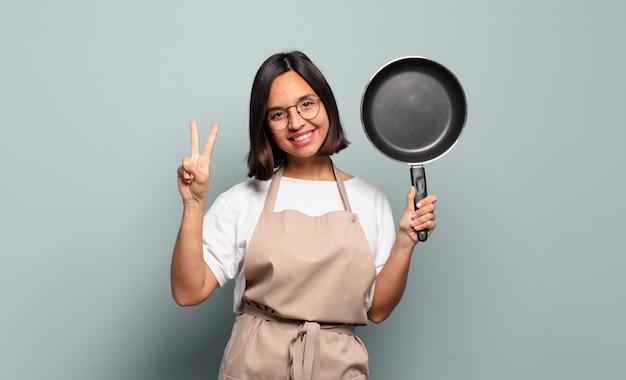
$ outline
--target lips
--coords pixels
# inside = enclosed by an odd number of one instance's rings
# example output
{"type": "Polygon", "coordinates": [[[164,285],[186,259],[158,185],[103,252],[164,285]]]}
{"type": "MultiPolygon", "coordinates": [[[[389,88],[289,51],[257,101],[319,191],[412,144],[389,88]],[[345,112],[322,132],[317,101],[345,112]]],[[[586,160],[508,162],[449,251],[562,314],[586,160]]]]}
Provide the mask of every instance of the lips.
{"type": "Polygon", "coordinates": [[[292,136],[288,138],[292,145],[299,147],[303,147],[309,144],[314,141],[315,135],[315,130],[310,130],[310,131],[299,133],[292,136]]]}
{"type": "Polygon", "coordinates": [[[290,137],[289,139],[296,142],[300,142],[312,137],[313,133],[313,131],[309,131],[307,132],[290,137]]]}

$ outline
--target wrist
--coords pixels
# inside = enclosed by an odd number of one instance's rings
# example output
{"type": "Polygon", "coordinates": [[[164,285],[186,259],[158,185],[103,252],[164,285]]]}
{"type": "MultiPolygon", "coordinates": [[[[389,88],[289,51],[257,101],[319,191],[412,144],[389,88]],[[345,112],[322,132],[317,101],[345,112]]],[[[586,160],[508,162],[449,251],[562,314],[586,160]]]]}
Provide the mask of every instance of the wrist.
{"type": "Polygon", "coordinates": [[[417,245],[418,241],[414,240],[407,236],[406,235],[398,234],[395,241],[395,245],[399,251],[410,256],[411,256],[416,245],[417,245]]]}
{"type": "Polygon", "coordinates": [[[184,213],[189,214],[199,214],[204,215],[205,210],[206,206],[206,200],[198,200],[194,198],[189,198],[191,199],[183,199],[183,201],[184,213]]]}

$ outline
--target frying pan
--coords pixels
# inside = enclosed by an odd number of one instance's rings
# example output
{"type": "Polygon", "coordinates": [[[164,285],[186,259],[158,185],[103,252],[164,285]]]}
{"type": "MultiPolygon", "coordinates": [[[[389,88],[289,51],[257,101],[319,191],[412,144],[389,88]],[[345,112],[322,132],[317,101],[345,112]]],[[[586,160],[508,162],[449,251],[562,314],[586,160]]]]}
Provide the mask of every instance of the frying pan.
{"type": "MultiPolygon", "coordinates": [[[[457,143],[465,124],[467,112],[466,98],[462,86],[454,74],[444,66],[434,61],[423,57],[410,56],[396,59],[384,65],[371,78],[365,88],[361,104],[361,120],[366,135],[375,148],[391,159],[410,164],[411,181],[417,191],[415,199],[416,204],[427,195],[425,171],[423,165],[444,155],[457,143]]],[[[419,241],[427,240],[427,230],[418,231],[419,241]]]]}

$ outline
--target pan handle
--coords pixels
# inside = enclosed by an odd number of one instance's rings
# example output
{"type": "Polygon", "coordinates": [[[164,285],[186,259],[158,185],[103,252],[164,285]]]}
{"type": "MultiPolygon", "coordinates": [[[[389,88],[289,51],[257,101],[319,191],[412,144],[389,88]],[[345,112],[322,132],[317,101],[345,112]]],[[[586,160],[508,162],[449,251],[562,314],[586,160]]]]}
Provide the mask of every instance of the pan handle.
{"type": "MultiPolygon", "coordinates": [[[[416,205],[419,201],[427,196],[426,179],[424,167],[421,165],[411,165],[410,171],[412,184],[416,189],[416,193],[414,201],[416,205]]],[[[423,242],[427,240],[427,230],[419,230],[418,233],[418,239],[423,242]]],[[[419,208],[415,205],[415,211],[419,208]]]]}

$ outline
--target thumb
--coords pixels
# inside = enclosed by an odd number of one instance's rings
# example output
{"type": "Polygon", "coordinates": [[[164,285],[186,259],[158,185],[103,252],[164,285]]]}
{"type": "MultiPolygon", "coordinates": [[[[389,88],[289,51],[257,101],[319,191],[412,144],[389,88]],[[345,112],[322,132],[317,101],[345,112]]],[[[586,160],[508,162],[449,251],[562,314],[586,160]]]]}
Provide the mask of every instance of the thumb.
{"type": "Polygon", "coordinates": [[[407,212],[411,212],[415,211],[415,200],[416,190],[415,186],[411,186],[408,193],[407,192],[406,201],[406,210],[407,212]]]}
{"type": "Polygon", "coordinates": [[[183,157],[182,161],[182,165],[183,171],[185,175],[192,174],[190,175],[195,175],[195,168],[190,157],[183,157]]]}

